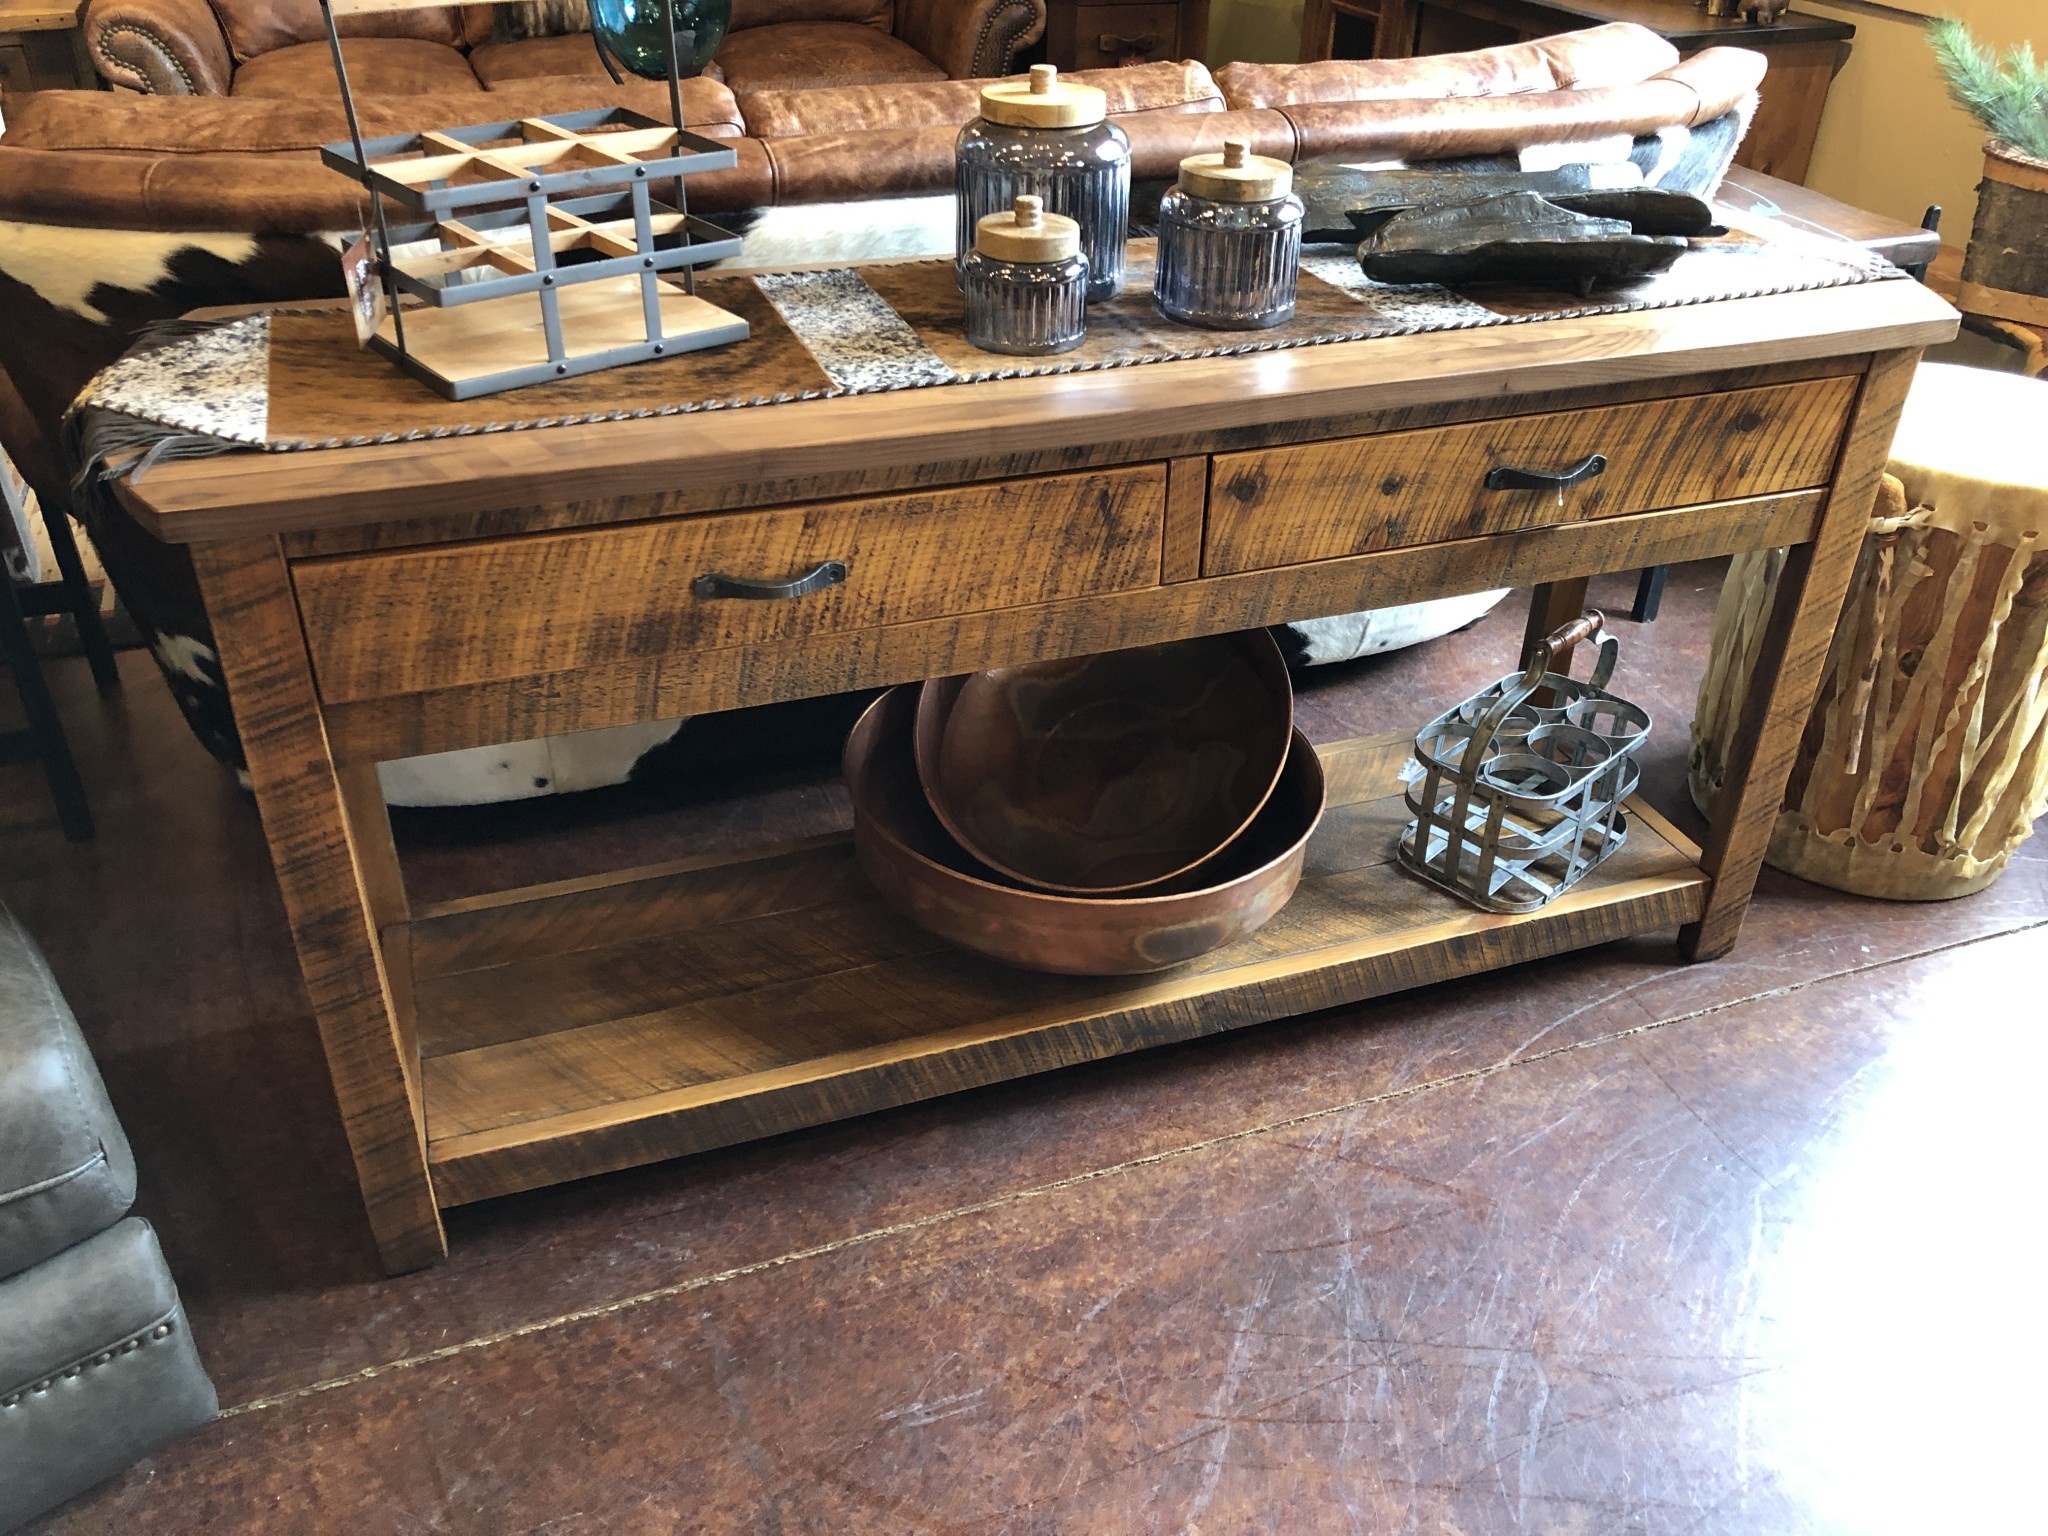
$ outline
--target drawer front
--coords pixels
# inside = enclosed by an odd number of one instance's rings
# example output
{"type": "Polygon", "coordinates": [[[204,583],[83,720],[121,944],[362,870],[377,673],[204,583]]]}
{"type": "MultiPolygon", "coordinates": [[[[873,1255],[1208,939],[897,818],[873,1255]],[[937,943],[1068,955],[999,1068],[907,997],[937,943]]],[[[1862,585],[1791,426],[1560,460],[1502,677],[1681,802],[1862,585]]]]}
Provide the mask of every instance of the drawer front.
{"type": "Polygon", "coordinates": [[[1529,416],[1216,456],[1212,463],[1202,574],[1227,574],[1542,526],[1816,487],[1828,483],[1857,382],[1852,376],[1634,404],[1529,416]],[[1567,471],[1595,455],[1604,456],[1605,469],[1566,488],[1487,488],[1495,470],[1567,471]]]}
{"type": "Polygon", "coordinates": [[[1080,5],[1075,8],[1074,68],[1110,68],[1129,63],[1179,59],[1178,4],[1128,5],[1080,5]]]}
{"type": "Polygon", "coordinates": [[[1151,586],[1159,582],[1166,478],[1163,464],[1113,470],[398,553],[345,556],[298,562],[293,576],[321,696],[338,703],[577,668],[688,649],[714,650],[1151,586]],[[844,565],[844,579],[786,599],[697,594],[698,578],[714,574],[750,582],[787,582],[831,561],[844,565]]]}

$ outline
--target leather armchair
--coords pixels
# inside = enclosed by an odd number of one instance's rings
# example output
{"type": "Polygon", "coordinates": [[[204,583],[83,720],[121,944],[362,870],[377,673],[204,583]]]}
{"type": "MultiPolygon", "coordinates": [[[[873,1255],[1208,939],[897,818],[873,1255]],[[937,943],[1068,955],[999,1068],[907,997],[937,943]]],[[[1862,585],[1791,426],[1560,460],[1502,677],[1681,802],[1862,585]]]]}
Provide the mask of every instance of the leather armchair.
{"type": "Polygon", "coordinates": [[[0,1531],[8,1531],[215,1415],[215,1394],[198,1360],[174,1285],[148,1223],[124,1215],[135,1193],[135,1164],[83,1039],[38,950],[4,907],[0,909],[0,1531]]]}
{"type": "Polygon", "coordinates": [[[981,79],[1008,75],[1015,55],[1042,36],[1046,18],[1044,0],[988,0],[967,6],[955,0],[896,0],[893,34],[938,66],[950,80],[981,79]]]}
{"type": "Polygon", "coordinates": [[[234,68],[222,29],[207,0],[97,0],[87,11],[84,32],[92,59],[101,76],[115,84],[155,95],[228,95],[234,68]]]}
{"type": "MultiPolygon", "coordinates": [[[[706,73],[739,91],[892,84],[1005,75],[1017,52],[1043,35],[1045,0],[737,0],[725,45],[706,73]]],[[[150,94],[298,99],[336,95],[319,12],[312,0],[89,0],[81,27],[86,46],[100,74],[114,84],[150,94]]],[[[491,6],[368,13],[343,22],[344,54],[356,95],[395,96],[487,91],[541,79],[603,77],[587,33],[493,39],[491,6]]]]}

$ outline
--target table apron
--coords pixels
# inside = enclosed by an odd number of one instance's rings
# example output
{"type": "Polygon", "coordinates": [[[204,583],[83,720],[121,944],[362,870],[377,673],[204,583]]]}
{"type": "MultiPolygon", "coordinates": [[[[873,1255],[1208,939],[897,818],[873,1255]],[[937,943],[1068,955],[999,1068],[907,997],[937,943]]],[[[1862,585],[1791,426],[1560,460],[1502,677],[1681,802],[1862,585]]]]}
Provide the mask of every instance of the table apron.
{"type": "Polygon", "coordinates": [[[1412,602],[1417,593],[1446,596],[1803,543],[1814,537],[1825,500],[1824,490],[1809,490],[1510,532],[911,623],[816,635],[789,643],[635,656],[595,666],[323,706],[330,746],[338,764],[381,761],[900,683],[1033,659],[1068,656],[1412,602]]]}

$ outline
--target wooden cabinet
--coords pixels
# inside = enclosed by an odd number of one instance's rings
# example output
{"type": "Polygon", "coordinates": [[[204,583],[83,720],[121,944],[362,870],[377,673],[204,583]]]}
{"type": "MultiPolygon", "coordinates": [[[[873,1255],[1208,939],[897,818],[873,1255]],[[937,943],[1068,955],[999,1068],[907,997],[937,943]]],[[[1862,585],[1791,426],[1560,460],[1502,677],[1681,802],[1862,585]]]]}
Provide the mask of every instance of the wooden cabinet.
{"type": "Polygon", "coordinates": [[[79,6],[62,0],[0,0],[0,106],[8,97],[44,89],[94,89],[98,83],[77,28],[79,6]]]}
{"type": "Polygon", "coordinates": [[[1047,0],[1046,60],[1064,69],[1091,69],[1157,61],[1201,58],[1207,46],[1208,0],[1051,0],[1047,0]]]}
{"type": "Polygon", "coordinates": [[[1759,111],[1737,156],[1737,164],[1796,183],[1805,179],[1832,79],[1845,61],[1854,26],[1791,10],[1773,24],[1757,27],[1737,18],[1710,17],[1691,0],[1304,0],[1300,53],[1303,62],[1331,58],[1396,58],[1461,51],[1536,38],[1613,22],[1632,22],[1657,31],[1686,55],[1719,44],[1763,51],[1769,61],[1759,111]]]}

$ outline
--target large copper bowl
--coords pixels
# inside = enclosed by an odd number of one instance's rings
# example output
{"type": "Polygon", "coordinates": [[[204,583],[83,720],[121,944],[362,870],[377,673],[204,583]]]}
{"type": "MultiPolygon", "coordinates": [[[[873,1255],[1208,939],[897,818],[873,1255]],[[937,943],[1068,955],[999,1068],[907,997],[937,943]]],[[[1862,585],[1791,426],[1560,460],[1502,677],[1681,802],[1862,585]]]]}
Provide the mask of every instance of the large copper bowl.
{"type": "Polygon", "coordinates": [[[979,864],[954,843],[936,819],[918,781],[912,752],[917,689],[895,687],[869,707],[855,726],[844,752],[844,769],[854,802],[856,851],[863,869],[880,893],[910,920],[944,939],[996,960],[1027,969],[1085,975],[1135,974],[1162,970],[1224,945],[1260,927],[1288,901],[1300,880],[1307,842],[1324,809],[1325,785],[1320,761],[1312,745],[1295,730],[1278,785],[1248,832],[1220,859],[1178,883],[1191,887],[1128,897],[1075,897],[1015,888],[979,864]]]}
{"type": "Polygon", "coordinates": [[[1216,856],[1249,828],[1279,780],[1292,732],[1292,689],[1282,654],[1267,630],[1260,629],[983,671],[924,683],[919,697],[915,745],[919,777],[939,821],[958,843],[984,864],[1015,881],[1047,891],[1096,896],[1157,888],[1216,856]]]}

